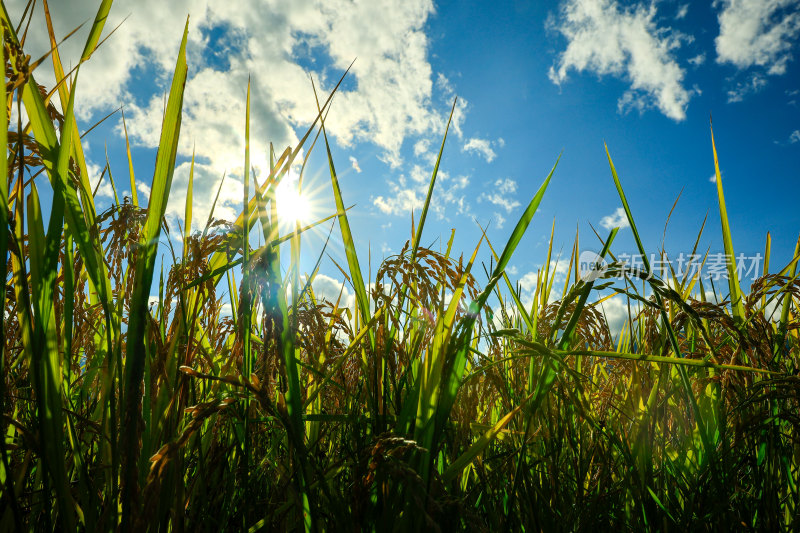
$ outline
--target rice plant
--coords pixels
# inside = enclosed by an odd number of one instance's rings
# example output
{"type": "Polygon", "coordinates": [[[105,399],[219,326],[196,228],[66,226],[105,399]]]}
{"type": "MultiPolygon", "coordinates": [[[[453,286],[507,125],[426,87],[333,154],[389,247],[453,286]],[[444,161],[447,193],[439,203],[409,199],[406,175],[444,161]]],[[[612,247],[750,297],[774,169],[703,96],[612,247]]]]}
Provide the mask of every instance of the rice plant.
{"type": "MultiPolygon", "coordinates": [[[[596,276],[581,276],[577,235],[563,288],[555,286],[551,241],[531,305],[505,272],[557,170],[557,157],[502,247],[483,236],[468,258],[452,249],[453,237],[442,252],[421,245],[449,127],[445,130],[424,205],[408,241],[365,280],[324,123],[334,95],[319,95],[315,120],[295,147],[270,155],[271,169],[262,179],[245,172],[242,205],[236,221],[208,218],[202,230],[192,234],[192,178],[187,195],[181,251],[160,247],[160,236],[180,231],[165,218],[180,134],[188,23],[177,55],[147,206],[139,202],[131,169],[131,197],[119,198],[102,214],[96,211],[74,108],[81,65],[65,73],[51,26],[29,30],[49,32],[56,87],[41,87],[34,78],[41,61],[31,61],[4,7],[2,15],[5,70],[0,117],[0,143],[8,148],[0,163],[0,273],[6,282],[0,340],[2,415],[0,447],[0,528],[4,531],[270,531],[472,531],[800,529],[800,323],[798,319],[800,241],[790,263],[760,276],[746,291],[729,264],[729,286],[708,291],[699,275],[660,274],[645,260],[644,268],[633,272],[614,256],[615,230],[597,241],[608,267],[596,276]],[[311,149],[326,150],[334,211],[320,221],[280,233],[278,185],[311,149]],[[333,222],[347,259],[340,269],[355,294],[355,307],[315,296],[312,283],[320,264],[309,276],[299,270],[303,232],[323,221],[333,222]],[[631,312],[621,333],[613,336],[601,305],[608,298],[625,299],[631,312]],[[51,191],[41,196],[33,176],[46,175],[51,191]],[[491,258],[484,275],[477,274],[481,252],[491,258]],[[251,232],[259,232],[263,246],[252,247],[251,232]]],[[[609,186],[616,187],[642,258],[648,256],[608,148],[609,186]]],[[[714,159],[725,252],[734,254],[713,132],[708,155],[714,159]]],[[[111,0],[99,7],[81,58],[87,61],[99,44],[111,0]]],[[[247,91],[244,168],[250,169],[248,86],[247,91]]]]}

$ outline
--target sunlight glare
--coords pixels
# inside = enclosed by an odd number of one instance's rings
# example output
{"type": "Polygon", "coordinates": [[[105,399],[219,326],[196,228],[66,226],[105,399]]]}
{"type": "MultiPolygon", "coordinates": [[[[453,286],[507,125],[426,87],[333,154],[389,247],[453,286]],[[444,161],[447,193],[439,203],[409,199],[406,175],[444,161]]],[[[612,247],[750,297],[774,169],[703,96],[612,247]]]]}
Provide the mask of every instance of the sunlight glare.
{"type": "Polygon", "coordinates": [[[308,198],[297,190],[297,182],[293,180],[284,179],[277,188],[276,195],[278,214],[279,219],[282,224],[306,223],[310,220],[311,210],[308,198]]]}

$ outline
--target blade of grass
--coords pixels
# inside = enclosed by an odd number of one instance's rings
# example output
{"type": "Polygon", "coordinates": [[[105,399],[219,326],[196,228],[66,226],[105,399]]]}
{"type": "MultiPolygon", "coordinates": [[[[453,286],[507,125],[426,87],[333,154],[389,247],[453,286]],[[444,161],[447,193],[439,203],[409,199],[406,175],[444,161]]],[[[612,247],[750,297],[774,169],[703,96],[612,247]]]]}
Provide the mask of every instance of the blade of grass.
{"type": "MultiPolygon", "coordinates": [[[[651,275],[652,270],[637,229],[623,189],[608,149],[604,142],[605,150],[614,182],[641,257],[648,279],[651,275]]],[[[707,456],[714,457],[714,448],[707,434],[706,425],[696,400],[691,384],[683,367],[678,367],[680,377],[686,396],[696,420],[707,456]]],[[[658,292],[653,292],[659,310],[663,325],[667,332],[671,347],[676,357],[683,357],[676,335],[668,318],[662,299],[658,292]]]]}
{"type": "MultiPolygon", "coordinates": [[[[250,263],[249,224],[243,224],[241,237],[242,255],[242,276],[241,295],[239,309],[240,317],[238,323],[242,344],[242,357],[243,361],[242,375],[249,377],[253,371],[251,341],[252,299],[250,279],[250,263]]],[[[243,215],[245,221],[250,219],[249,203],[250,191],[250,80],[248,78],[245,114],[245,146],[243,176],[243,215]]],[[[244,441],[242,456],[244,463],[242,468],[245,498],[249,499],[250,428],[248,423],[250,407],[249,391],[245,393],[243,423],[244,441]]],[[[248,513],[242,512],[242,527],[246,529],[248,520],[248,513]]]]}
{"type": "Polygon", "coordinates": [[[124,135],[125,139],[127,160],[128,162],[132,204],[137,207],[139,206],[136,182],[133,163],[131,153],[126,123],[123,110],[121,112],[124,135]]]}
{"type": "MultiPolygon", "coordinates": [[[[84,154],[80,140],[80,135],[76,122],[67,134],[72,136],[72,155],[78,167],[81,197],[89,227],[93,226],[95,217],[95,206],[93,197],[90,192],[89,176],[84,154]]],[[[91,56],[95,50],[109,13],[113,0],[103,0],[98,9],[80,59],[76,69],[91,56]]],[[[52,62],[56,80],[66,80],[59,53],[46,0],[43,3],[52,49],[52,62]]],[[[65,83],[59,83],[58,88],[62,109],[70,99],[70,92],[65,83]]]]}
{"type": "MultiPolygon", "coordinates": [[[[776,355],[783,351],[787,333],[789,321],[790,306],[792,298],[791,292],[783,296],[780,318],[778,324],[776,338],[773,353],[776,355]]],[[[794,252],[794,258],[800,257],[800,238],[798,238],[794,252]]],[[[790,275],[793,280],[797,275],[797,261],[795,261],[791,269],[790,275]]]]}
{"type": "MultiPolygon", "coordinates": [[[[414,234],[413,243],[411,251],[411,259],[412,263],[416,259],[416,255],[418,250],[423,230],[433,193],[435,184],[448,134],[458,99],[454,99],[439,151],[435,162],[433,171],[426,196],[420,216],[417,228],[414,234]]],[[[401,301],[400,307],[403,306],[401,301]]]]}
{"type": "MultiPolygon", "coordinates": [[[[360,267],[355,245],[348,218],[345,211],[343,199],[328,140],[321,108],[317,99],[318,113],[325,143],[331,181],[336,207],[339,214],[338,219],[352,284],[354,288],[356,299],[356,305],[359,312],[362,324],[369,322],[370,315],[369,308],[369,301],[360,267]]],[[[375,347],[375,333],[369,330],[370,347],[375,347]]]]}
{"type": "MultiPolygon", "coordinates": [[[[8,271],[8,240],[10,224],[9,216],[8,161],[5,155],[0,160],[0,279],[6,280],[8,271]]],[[[6,78],[4,73],[2,77],[2,85],[0,89],[0,146],[8,147],[8,116],[6,104],[6,78]]],[[[12,477],[10,473],[9,463],[5,437],[0,435],[0,451],[3,469],[6,474],[5,493],[9,495],[15,494],[12,477]]],[[[0,328],[0,376],[6,376],[6,322],[5,317],[0,328]]],[[[14,520],[15,527],[20,531],[22,527],[19,506],[15,498],[9,498],[14,520]]],[[[0,379],[0,398],[6,398],[5,379],[0,379]]],[[[0,302],[0,309],[5,309],[6,292],[4,289],[0,302]]],[[[0,43],[5,50],[5,37],[0,35],[0,43]]]]}
{"type": "Polygon", "coordinates": [[[713,131],[713,127],[710,123],[712,147],[718,199],[723,238],[723,242],[726,258],[728,279],[731,301],[731,308],[735,322],[740,325],[745,319],[744,301],[737,274],[736,261],[724,195],[713,131]]]}
{"type": "Polygon", "coordinates": [[[501,418],[462,454],[456,460],[452,462],[442,474],[442,481],[446,484],[454,480],[468,465],[472,463],[477,456],[484,451],[487,446],[492,443],[497,436],[513,418],[527,403],[533,395],[532,394],[510,412],[501,418]]]}
{"type": "Polygon", "coordinates": [[[765,369],[740,365],[720,364],[700,359],[679,358],[649,354],[612,351],[577,349],[552,349],[539,342],[534,342],[517,335],[518,332],[501,332],[501,336],[505,336],[512,339],[517,343],[527,348],[518,350],[516,356],[509,357],[509,360],[526,357],[533,355],[558,356],[562,359],[566,356],[573,356],[577,355],[610,359],[638,361],[659,364],[664,364],[697,368],[708,368],[718,370],[725,370],[776,375],[780,373],[765,369]]]}
{"type": "Polygon", "coordinates": [[[194,166],[195,162],[195,153],[193,149],[191,161],[187,188],[185,205],[184,216],[183,254],[184,262],[186,259],[188,251],[187,243],[191,235],[193,199],[194,166]]]}
{"type": "Polygon", "coordinates": [[[123,455],[125,459],[123,475],[122,516],[122,529],[130,531],[138,514],[137,502],[139,449],[138,442],[142,381],[146,357],[145,336],[148,297],[152,282],[162,219],[165,212],[173,177],[180,130],[183,96],[187,73],[186,46],[188,31],[188,17],[179,51],[162,128],[148,208],[148,213],[139,241],[139,250],[137,258],[129,318],[124,381],[125,398],[123,432],[123,455]]]}
{"type": "MultiPolygon", "coordinates": [[[[46,463],[55,487],[59,509],[64,529],[71,531],[75,529],[75,503],[72,498],[69,486],[69,478],[64,461],[64,438],[61,395],[61,365],[55,323],[54,296],[58,271],[58,260],[62,239],[64,216],[64,195],[59,190],[68,179],[67,175],[72,138],[64,134],[65,139],[58,149],[55,171],[59,178],[54,180],[55,188],[53,196],[47,235],[42,233],[38,194],[34,185],[29,200],[29,212],[31,216],[29,223],[31,274],[36,312],[34,318],[33,357],[32,362],[40,424],[44,439],[49,443],[44,449],[46,463]],[[32,229],[39,226],[38,231],[32,229]]],[[[62,132],[69,132],[74,126],[74,96],[69,100],[62,132]]],[[[72,87],[77,82],[77,73],[72,87]]]]}
{"type": "MultiPolygon", "coordinates": [[[[479,296],[470,304],[468,313],[458,324],[452,340],[449,344],[446,363],[441,378],[441,395],[437,404],[435,416],[435,428],[428,440],[422,446],[431,450],[431,444],[438,441],[438,435],[443,431],[462,381],[466,367],[467,357],[472,340],[473,328],[489,296],[505,270],[514,252],[519,244],[540,204],[560,159],[560,155],[537,192],[527,206],[508,239],[489,281],[479,296]]],[[[423,477],[426,481],[429,470],[425,469],[423,477]]]]}

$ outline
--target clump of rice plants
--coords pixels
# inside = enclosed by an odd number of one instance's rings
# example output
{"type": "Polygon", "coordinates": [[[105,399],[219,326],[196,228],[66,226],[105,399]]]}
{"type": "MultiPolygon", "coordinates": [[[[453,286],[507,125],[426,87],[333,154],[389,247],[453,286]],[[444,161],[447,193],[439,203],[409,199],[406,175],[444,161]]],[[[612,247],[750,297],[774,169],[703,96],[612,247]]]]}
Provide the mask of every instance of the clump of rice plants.
{"type": "MultiPolygon", "coordinates": [[[[633,272],[614,256],[616,229],[600,240],[606,269],[581,277],[577,244],[573,249],[564,288],[554,286],[550,247],[530,306],[505,271],[557,169],[557,159],[502,247],[484,237],[467,258],[452,250],[452,237],[443,252],[420,244],[447,135],[443,139],[423,209],[409,241],[379,266],[372,280],[364,278],[324,125],[332,94],[318,100],[316,120],[294,148],[270,154],[271,170],[260,182],[245,172],[242,209],[235,221],[208,220],[201,232],[191,233],[191,185],[187,197],[182,251],[159,249],[159,236],[177,230],[164,217],[175,164],[187,67],[184,32],[167,101],[149,201],[117,197],[109,210],[97,214],[73,107],[81,68],[65,73],[55,46],[50,55],[58,86],[43,88],[4,8],[2,13],[5,78],[0,109],[0,143],[8,148],[0,163],[0,274],[6,282],[0,345],[2,411],[0,449],[0,531],[201,531],[280,530],[471,531],[800,529],[800,345],[798,248],[788,266],[762,275],[745,293],[730,266],[728,287],[710,297],[699,276],[658,275],[649,264],[633,272]],[[302,226],[280,233],[277,188],[302,151],[318,145],[326,149],[335,212],[330,215],[347,255],[342,269],[355,294],[355,307],[319,298],[299,269],[302,226]],[[625,298],[631,311],[621,334],[613,337],[598,298],[625,298]],[[475,272],[480,250],[494,258],[485,280],[475,272]],[[41,196],[32,177],[45,174],[52,194],[41,196]],[[250,231],[261,231],[264,245],[253,249],[250,231]],[[158,254],[168,259],[155,284],[158,254]],[[289,270],[281,269],[281,255],[289,252],[289,270]]],[[[713,137],[708,156],[714,157],[725,253],[734,253],[713,137]]],[[[610,184],[616,186],[642,258],[647,255],[609,152],[610,184]]],[[[111,1],[101,3],[81,59],[87,61],[99,42],[111,1]]],[[[249,169],[249,88],[243,165],[249,169]]]]}

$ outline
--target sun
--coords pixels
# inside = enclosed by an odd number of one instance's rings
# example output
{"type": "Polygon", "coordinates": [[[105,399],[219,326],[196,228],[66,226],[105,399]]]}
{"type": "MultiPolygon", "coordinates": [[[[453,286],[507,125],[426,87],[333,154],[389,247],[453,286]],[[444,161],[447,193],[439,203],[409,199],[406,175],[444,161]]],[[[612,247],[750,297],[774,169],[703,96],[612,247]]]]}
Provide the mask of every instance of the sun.
{"type": "Polygon", "coordinates": [[[278,218],[281,224],[290,225],[297,223],[303,224],[309,222],[311,214],[311,205],[308,197],[297,190],[297,180],[283,179],[276,189],[276,197],[278,218]]]}

